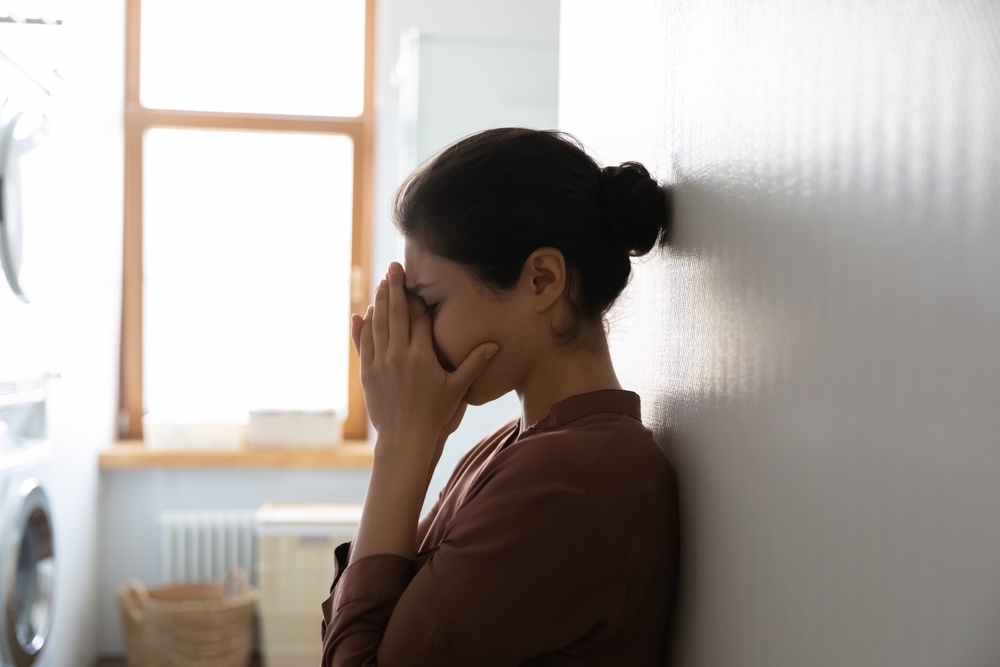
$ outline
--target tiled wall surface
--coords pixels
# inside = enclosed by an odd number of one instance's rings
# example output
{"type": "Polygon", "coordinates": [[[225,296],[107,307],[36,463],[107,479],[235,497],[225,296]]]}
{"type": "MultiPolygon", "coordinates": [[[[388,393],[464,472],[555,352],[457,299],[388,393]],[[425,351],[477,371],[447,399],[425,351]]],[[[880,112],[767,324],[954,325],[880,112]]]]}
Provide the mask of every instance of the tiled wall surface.
{"type": "Polygon", "coordinates": [[[562,4],[560,44],[560,127],[578,135],[606,164],[638,159],[676,189],[676,224],[670,250],[635,262],[634,280],[614,314],[613,352],[623,383],[642,395],[644,416],[678,468],[682,508],[682,565],[672,663],[685,666],[752,665],[785,666],[1000,665],[1000,212],[1000,7],[988,2],[788,2],[576,0],[562,4]]]}

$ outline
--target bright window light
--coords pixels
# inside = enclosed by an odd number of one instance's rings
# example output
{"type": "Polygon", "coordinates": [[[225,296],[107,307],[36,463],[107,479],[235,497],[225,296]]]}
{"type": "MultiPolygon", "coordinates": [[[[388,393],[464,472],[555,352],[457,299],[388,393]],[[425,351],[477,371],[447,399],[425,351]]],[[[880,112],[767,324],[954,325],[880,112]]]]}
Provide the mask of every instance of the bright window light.
{"type": "Polygon", "coordinates": [[[364,68],[365,0],[283,0],[279,3],[258,0],[143,0],[141,16],[141,102],[146,107],[206,111],[345,116],[359,116],[363,110],[364,68]]]}
{"type": "Polygon", "coordinates": [[[347,136],[277,132],[153,129],[146,134],[144,150],[143,250],[144,274],[144,399],[146,411],[173,419],[226,422],[241,420],[250,409],[347,410],[353,171],[353,141],[347,136]]]}

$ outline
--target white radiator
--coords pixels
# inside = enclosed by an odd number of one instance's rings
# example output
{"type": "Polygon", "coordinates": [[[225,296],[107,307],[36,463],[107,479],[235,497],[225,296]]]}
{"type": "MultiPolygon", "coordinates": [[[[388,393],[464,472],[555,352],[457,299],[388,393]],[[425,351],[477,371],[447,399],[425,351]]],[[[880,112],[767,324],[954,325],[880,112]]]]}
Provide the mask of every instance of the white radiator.
{"type": "Polygon", "coordinates": [[[241,567],[250,578],[252,584],[256,584],[257,545],[254,530],[254,510],[196,510],[192,511],[163,511],[158,518],[161,537],[162,579],[164,583],[191,581],[222,581],[227,571],[234,567],[241,567]]]}

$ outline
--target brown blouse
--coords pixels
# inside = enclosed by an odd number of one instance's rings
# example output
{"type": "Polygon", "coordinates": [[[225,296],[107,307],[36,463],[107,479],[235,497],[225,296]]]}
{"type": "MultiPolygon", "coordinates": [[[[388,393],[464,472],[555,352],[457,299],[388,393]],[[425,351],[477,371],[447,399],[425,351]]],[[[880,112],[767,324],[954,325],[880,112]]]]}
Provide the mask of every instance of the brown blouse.
{"type": "Polygon", "coordinates": [[[631,391],[607,389],[572,396],[555,404],[545,418],[521,432],[519,418],[511,420],[464,455],[432,508],[420,520],[418,535],[426,534],[414,559],[389,554],[367,555],[345,568],[350,541],[339,545],[331,595],[323,604],[323,666],[512,666],[599,665],[658,666],[664,664],[663,642],[671,608],[677,567],[678,523],[674,469],[641,420],[639,395],[631,391]]]}

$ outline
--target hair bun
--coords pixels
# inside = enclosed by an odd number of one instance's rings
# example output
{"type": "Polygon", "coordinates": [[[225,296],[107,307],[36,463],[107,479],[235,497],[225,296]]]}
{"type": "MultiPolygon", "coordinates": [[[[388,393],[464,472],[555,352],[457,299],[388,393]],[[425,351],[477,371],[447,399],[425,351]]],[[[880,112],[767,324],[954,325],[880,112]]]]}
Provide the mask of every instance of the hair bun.
{"type": "Polygon", "coordinates": [[[603,167],[600,172],[601,189],[612,237],[618,246],[632,256],[640,256],[649,252],[658,241],[666,242],[670,221],[670,207],[667,193],[640,162],[629,161],[616,166],[603,167]]]}

